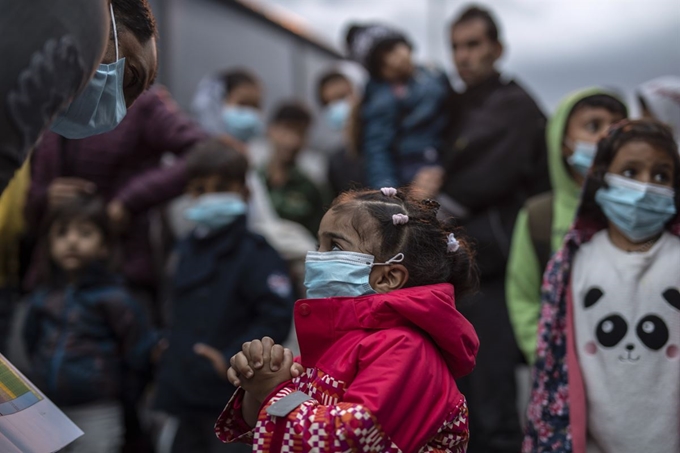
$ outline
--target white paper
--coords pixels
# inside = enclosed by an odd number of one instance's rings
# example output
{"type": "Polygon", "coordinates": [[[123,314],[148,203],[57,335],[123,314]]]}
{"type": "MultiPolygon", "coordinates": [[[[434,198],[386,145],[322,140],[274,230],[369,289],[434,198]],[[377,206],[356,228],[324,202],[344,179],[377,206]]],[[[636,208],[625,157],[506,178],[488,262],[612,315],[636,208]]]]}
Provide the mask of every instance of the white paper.
{"type": "Polygon", "coordinates": [[[0,353],[0,453],[52,453],[61,449],[83,435],[82,431],[60,410],[48,399],[4,357],[0,353]]]}

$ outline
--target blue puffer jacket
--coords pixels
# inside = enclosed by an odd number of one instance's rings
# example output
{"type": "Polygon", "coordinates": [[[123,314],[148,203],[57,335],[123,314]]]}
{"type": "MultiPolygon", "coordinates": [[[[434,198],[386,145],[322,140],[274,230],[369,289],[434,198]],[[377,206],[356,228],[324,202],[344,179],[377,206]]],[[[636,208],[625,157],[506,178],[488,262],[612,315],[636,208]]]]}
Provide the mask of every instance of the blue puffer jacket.
{"type": "Polygon", "coordinates": [[[231,384],[220,377],[207,359],[196,354],[193,348],[196,343],[204,343],[222,352],[226,361],[241,350],[243,342],[268,336],[280,344],[285,340],[292,324],[293,304],[293,292],[286,265],[275,251],[263,238],[248,231],[244,215],[226,228],[203,237],[193,234],[177,245],[177,269],[173,272],[172,305],[172,323],[169,339],[169,347],[163,357],[158,371],[157,388],[155,405],[157,409],[176,415],[201,414],[218,414],[236,389],[231,384]]]}
{"type": "Polygon", "coordinates": [[[363,128],[360,148],[365,157],[366,176],[370,187],[377,188],[388,186],[398,187],[410,183],[415,175],[423,166],[439,164],[438,154],[443,142],[445,129],[449,120],[449,102],[452,96],[452,90],[447,77],[443,72],[433,69],[417,67],[414,75],[406,85],[396,85],[372,79],[366,86],[361,111],[363,128]]]}
{"type": "Polygon", "coordinates": [[[119,399],[121,394],[123,364],[140,373],[148,373],[150,366],[150,351],[159,338],[150,328],[143,310],[124,288],[120,278],[109,273],[102,265],[97,264],[90,267],[76,285],[55,285],[37,290],[31,295],[24,333],[27,350],[31,363],[33,381],[56,405],[65,406],[93,403],[97,401],[119,399]]]}

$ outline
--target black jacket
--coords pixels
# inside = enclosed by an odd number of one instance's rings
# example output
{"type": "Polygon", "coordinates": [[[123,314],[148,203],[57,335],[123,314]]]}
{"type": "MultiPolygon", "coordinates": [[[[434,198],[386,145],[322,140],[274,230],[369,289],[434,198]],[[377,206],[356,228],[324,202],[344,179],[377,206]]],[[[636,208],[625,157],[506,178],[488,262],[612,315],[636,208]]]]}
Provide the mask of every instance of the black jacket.
{"type": "Polygon", "coordinates": [[[216,417],[236,389],[218,376],[210,362],[194,353],[193,348],[196,343],[202,342],[223,352],[226,362],[241,349],[242,343],[268,335],[280,344],[286,339],[292,322],[293,292],[285,263],[263,238],[246,230],[246,217],[240,217],[235,223],[223,230],[201,239],[194,233],[178,245],[177,255],[178,261],[172,284],[172,324],[169,336],[169,347],[163,357],[159,371],[156,404],[158,409],[177,415],[213,413],[216,417]]]}
{"type": "Polygon", "coordinates": [[[513,81],[507,82],[496,76],[458,96],[454,118],[445,150],[444,161],[446,176],[442,194],[463,208],[464,213],[456,212],[457,217],[477,243],[478,261],[483,278],[504,278],[512,231],[517,213],[527,198],[549,189],[549,182],[545,136],[546,117],[523,88],[513,81]]]}

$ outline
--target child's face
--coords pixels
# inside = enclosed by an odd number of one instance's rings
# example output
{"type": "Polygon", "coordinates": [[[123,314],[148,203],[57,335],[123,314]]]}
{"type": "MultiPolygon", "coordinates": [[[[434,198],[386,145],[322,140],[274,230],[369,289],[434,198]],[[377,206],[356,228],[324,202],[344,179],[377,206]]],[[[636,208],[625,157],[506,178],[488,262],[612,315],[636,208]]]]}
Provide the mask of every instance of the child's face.
{"type": "Polygon", "coordinates": [[[643,183],[649,183],[673,188],[674,175],[677,170],[674,163],[673,159],[663,150],[643,141],[630,141],[623,145],[619,150],[609,167],[608,172],[628,178],[643,183]]]}
{"type": "MultiPolygon", "coordinates": [[[[318,235],[319,245],[318,252],[343,251],[361,253],[375,256],[376,251],[379,245],[376,237],[366,233],[373,225],[364,225],[364,232],[357,231],[352,222],[353,217],[350,211],[344,210],[339,212],[333,208],[326,212],[321,222],[318,235]]],[[[378,293],[385,293],[402,287],[408,278],[408,274],[402,265],[397,264],[392,266],[374,266],[369,277],[370,286],[378,293]],[[396,267],[397,271],[393,272],[396,267]]]]}
{"type": "Polygon", "coordinates": [[[247,197],[245,186],[236,181],[227,181],[221,175],[216,174],[197,178],[193,178],[188,182],[186,191],[191,197],[196,198],[205,194],[227,192],[239,193],[243,195],[245,200],[247,197]]]}
{"type": "Polygon", "coordinates": [[[276,159],[285,164],[293,164],[297,157],[298,153],[302,150],[305,145],[308,127],[306,125],[290,123],[274,123],[269,126],[268,131],[268,136],[274,149],[276,159]]]}
{"type": "Polygon", "coordinates": [[[244,83],[231,90],[225,101],[226,105],[232,106],[251,107],[259,110],[262,102],[263,91],[260,84],[244,83]]]}
{"type": "Polygon", "coordinates": [[[407,79],[411,76],[413,72],[412,53],[411,48],[407,45],[403,43],[398,43],[392,50],[384,54],[382,59],[381,74],[382,78],[389,82],[398,82],[407,79]]]}
{"type": "Polygon", "coordinates": [[[565,158],[569,157],[573,152],[573,147],[568,145],[569,143],[573,144],[579,141],[591,143],[596,143],[605,137],[611,125],[623,120],[624,116],[618,113],[612,112],[604,108],[596,107],[583,107],[571,113],[568,121],[563,148],[563,154],[565,158]]]}
{"type": "Polygon", "coordinates": [[[70,222],[56,223],[49,230],[50,246],[50,252],[52,259],[60,269],[68,273],[77,272],[95,260],[104,259],[109,255],[102,232],[93,222],[86,220],[74,220],[70,222]]]}

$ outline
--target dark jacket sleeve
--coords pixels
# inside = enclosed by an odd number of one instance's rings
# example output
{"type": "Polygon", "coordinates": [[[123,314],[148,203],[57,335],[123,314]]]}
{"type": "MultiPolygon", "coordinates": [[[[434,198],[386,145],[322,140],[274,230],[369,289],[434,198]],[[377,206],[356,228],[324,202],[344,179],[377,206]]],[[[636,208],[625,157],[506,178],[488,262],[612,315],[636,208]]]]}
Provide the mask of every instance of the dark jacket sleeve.
{"type": "Polygon", "coordinates": [[[47,208],[47,191],[52,181],[58,177],[60,168],[58,164],[59,158],[59,139],[56,134],[46,133],[43,140],[30,155],[31,180],[25,207],[25,215],[27,227],[30,232],[34,233],[38,231],[44,214],[47,208]]]}
{"type": "Polygon", "coordinates": [[[126,363],[132,370],[142,373],[147,372],[150,367],[150,358],[151,350],[158,340],[158,336],[151,328],[148,320],[140,305],[126,291],[117,291],[103,302],[103,306],[106,312],[109,323],[118,341],[121,355],[126,363]]]}
{"type": "MultiPolygon", "coordinates": [[[[161,88],[156,88],[154,95],[149,97],[142,109],[138,109],[139,120],[144,124],[141,138],[143,145],[156,151],[159,159],[166,151],[182,157],[194,144],[207,138],[207,134],[199,126],[183,113],[171,98],[167,91],[161,88]]],[[[182,193],[186,184],[185,168],[181,159],[174,166],[154,168],[136,177],[120,190],[116,197],[132,212],[141,212],[172,199],[176,197],[182,193]]]]}
{"type": "Polygon", "coordinates": [[[376,86],[369,83],[361,110],[361,116],[363,120],[362,138],[360,147],[365,159],[366,178],[369,186],[375,188],[390,186],[396,187],[399,183],[393,158],[391,148],[397,135],[397,128],[398,112],[396,98],[390,94],[386,87],[376,86]]]}
{"type": "Polygon", "coordinates": [[[472,211],[483,211],[515,195],[517,191],[523,192],[520,198],[524,199],[549,188],[547,162],[547,153],[545,145],[545,118],[530,98],[524,93],[510,93],[498,98],[489,109],[488,121],[483,124],[473,124],[465,139],[468,143],[453,143],[455,157],[448,171],[453,175],[445,189],[446,194],[472,211]],[[465,148],[457,149],[460,145],[465,148]]]}
{"type": "Polygon", "coordinates": [[[244,299],[244,303],[249,304],[254,307],[255,316],[251,324],[241,337],[234,339],[224,352],[227,359],[240,350],[244,342],[269,336],[279,345],[286,340],[292,323],[293,307],[293,285],[284,262],[275,250],[263,241],[258,245],[259,251],[252,254],[243,270],[239,292],[244,299]]]}
{"type": "Polygon", "coordinates": [[[30,359],[33,355],[37,347],[37,345],[40,339],[40,328],[39,324],[40,322],[37,307],[37,297],[35,293],[28,297],[28,307],[22,331],[23,339],[27,354],[30,359]]]}

